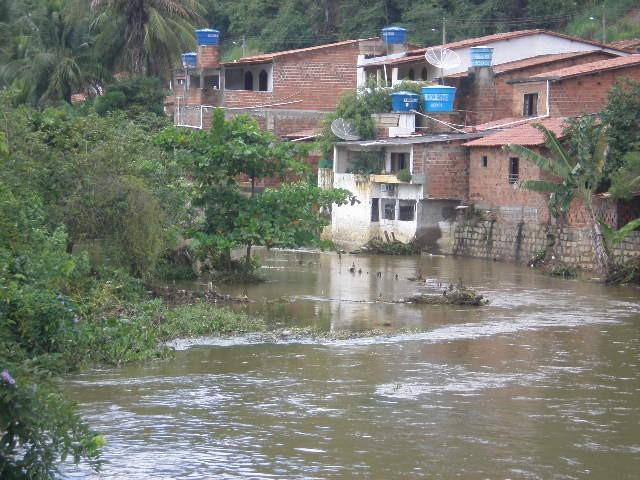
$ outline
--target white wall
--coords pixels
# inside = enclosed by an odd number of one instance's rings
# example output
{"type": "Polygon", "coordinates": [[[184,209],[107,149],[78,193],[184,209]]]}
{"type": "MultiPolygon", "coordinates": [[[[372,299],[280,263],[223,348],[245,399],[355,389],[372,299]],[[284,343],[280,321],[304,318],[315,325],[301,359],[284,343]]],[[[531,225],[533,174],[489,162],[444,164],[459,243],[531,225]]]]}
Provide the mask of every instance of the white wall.
{"type": "Polygon", "coordinates": [[[363,245],[372,238],[379,237],[384,238],[384,232],[393,233],[396,239],[407,243],[415,237],[418,220],[422,214],[419,201],[422,196],[422,185],[402,184],[396,184],[396,193],[390,194],[381,191],[381,184],[370,182],[367,176],[335,173],[333,187],[338,188],[344,188],[350,191],[360,202],[332,208],[332,218],[331,229],[332,239],[336,244],[351,249],[359,247],[363,245]],[[416,200],[416,209],[413,221],[398,221],[399,205],[396,201],[395,220],[385,220],[382,214],[383,208],[380,201],[380,221],[371,223],[371,199],[416,200]]]}
{"type": "MultiPolygon", "coordinates": [[[[500,40],[486,43],[482,46],[494,47],[492,64],[496,65],[524,59],[542,55],[575,52],[603,50],[613,53],[620,54],[620,52],[576,40],[572,40],[543,33],[519,37],[508,40],[500,40]]],[[[455,49],[460,58],[461,62],[459,66],[444,71],[445,76],[467,71],[470,66],[470,57],[471,47],[455,49]]],[[[422,57],[418,63],[402,65],[394,68],[397,78],[402,79],[412,65],[417,75],[416,64],[421,66],[428,63],[422,57]]],[[[429,65],[429,80],[440,75],[439,70],[429,65]]]]}

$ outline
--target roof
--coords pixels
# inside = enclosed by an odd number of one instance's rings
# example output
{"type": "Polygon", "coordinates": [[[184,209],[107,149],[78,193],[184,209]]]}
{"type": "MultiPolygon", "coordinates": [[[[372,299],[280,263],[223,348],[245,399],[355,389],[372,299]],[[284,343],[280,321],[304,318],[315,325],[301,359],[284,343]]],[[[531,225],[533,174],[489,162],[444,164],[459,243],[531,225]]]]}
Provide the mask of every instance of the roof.
{"type": "Polygon", "coordinates": [[[328,48],[332,48],[350,45],[361,41],[364,39],[356,39],[354,40],[347,40],[333,43],[314,46],[304,48],[281,51],[244,57],[243,57],[236,61],[223,62],[223,65],[229,65],[251,63],[262,63],[271,61],[279,57],[296,54],[314,51],[328,48]]]}
{"type": "Polygon", "coordinates": [[[626,50],[630,52],[638,52],[640,49],[640,38],[630,39],[622,40],[611,42],[607,45],[613,48],[621,49],[626,50]]]}
{"type": "Polygon", "coordinates": [[[483,135],[482,133],[469,133],[467,134],[450,134],[428,135],[417,135],[409,137],[386,138],[382,139],[337,142],[336,146],[359,146],[363,147],[372,146],[383,146],[406,145],[430,143],[436,143],[450,141],[473,139],[477,138],[483,135]]]}
{"type": "Polygon", "coordinates": [[[491,147],[515,144],[525,146],[538,146],[544,144],[544,138],[542,133],[532,125],[540,123],[558,136],[562,135],[564,128],[566,117],[556,117],[539,120],[533,119],[526,123],[514,127],[499,131],[493,134],[467,142],[464,146],[473,147],[491,147]]]}
{"type": "MultiPolygon", "coordinates": [[[[541,55],[496,65],[492,66],[494,75],[500,75],[532,67],[560,61],[574,59],[596,54],[604,54],[614,56],[614,54],[608,52],[597,50],[590,50],[592,51],[573,52],[541,55]]],[[[458,78],[468,76],[468,72],[461,72],[456,74],[448,75],[447,78],[458,78]]]]}
{"type": "MultiPolygon", "coordinates": [[[[628,53],[626,50],[597,42],[542,29],[531,29],[500,33],[447,43],[443,45],[446,48],[454,50],[468,47],[479,46],[494,42],[508,40],[533,35],[544,34],[592,45],[602,48],[617,50],[622,54],[628,53]]],[[[411,63],[417,60],[422,60],[421,56],[426,52],[427,48],[422,48],[407,52],[405,57],[400,58],[387,61],[373,62],[365,66],[376,65],[394,65],[398,64],[411,63]]]]}
{"type": "Polygon", "coordinates": [[[558,80],[568,78],[597,73],[605,71],[640,65],[640,54],[636,54],[623,57],[620,57],[567,67],[531,76],[530,80],[551,79],[558,80]]]}

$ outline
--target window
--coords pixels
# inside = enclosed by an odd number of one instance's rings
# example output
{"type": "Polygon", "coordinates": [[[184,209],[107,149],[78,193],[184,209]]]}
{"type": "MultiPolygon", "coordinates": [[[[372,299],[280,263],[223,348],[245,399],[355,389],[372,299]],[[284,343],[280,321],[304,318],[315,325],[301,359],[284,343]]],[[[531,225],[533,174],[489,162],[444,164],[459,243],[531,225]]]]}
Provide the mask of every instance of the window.
{"type": "Polygon", "coordinates": [[[519,178],[519,158],[515,157],[509,157],[509,175],[508,180],[510,184],[514,184],[518,182],[519,178]]]}
{"type": "Polygon", "coordinates": [[[537,114],[538,94],[536,93],[524,94],[523,116],[527,117],[536,116],[537,114]]]}
{"type": "Polygon", "coordinates": [[[184,85],[185,83],[185,79],[179,79],[177,80],[178,84],[179,85],[184,85]]]}
{"type": "Polygon", "coordinates": [[[416,202],[411,200],[399,200],[399,213],[398,217],[400,221],[413,221],[415,218],[415,208],[416,202]]]}
{"type": "Polygon", "coordinates": [[[487,168],[488,164],[488,157],[486,156],[482,156],[481,161],[482,167],[487,168]]]}
{"type": "Polygon", "coordinates": [[[262,69],[259,75],[259,91],[267,91],[268,89],[268,75],[266,71],[262,69]]]}
{"type": "Polygon", "coordinates": [[[395,220],[395,200],[386,200],[383,204],[383,218],[386,220],[395,220]]]}
{"type": "Polygon", "coordinates": [[[411,69],[408,71],[407,78],[410,80],[415,80],[415,74],[413,69],[411,69]]]}
{"type": "Polygon", "coordinates": [[[251,71],[247,71],[244,75],[244,90],[253,90],[253,75],[251,71]]]}
{"type": "Polygon", "coordinates": [[[391,173],[408,168],[408,154],[406,153],[392,152],[390,156],[391,163],[390,168],[391,173]]]}
{"type": "Polygon", "coordinates": [[[371,222],[379,222],[379,198],[372,198],[371,209],[371,222]]]}
{"type": "Polygon", "coordinates": [[[421,79],[425,81],[428,79],[428,72],[426,67],[423,67],[422,70],[421,75],[421,79]]]}
{"type": "Polygon", "coordinates": [[[192,88],[200,88],[200,77],[199,75],[197,76],[190,76],[189,82],[189,86],[192,88]]]}
{"type": "Polygon", "coordinates": [[[212,75],[214,76],[209,76],[205,77],[205,88],[219,89],[219,76],[217,75],[212,75]]]}

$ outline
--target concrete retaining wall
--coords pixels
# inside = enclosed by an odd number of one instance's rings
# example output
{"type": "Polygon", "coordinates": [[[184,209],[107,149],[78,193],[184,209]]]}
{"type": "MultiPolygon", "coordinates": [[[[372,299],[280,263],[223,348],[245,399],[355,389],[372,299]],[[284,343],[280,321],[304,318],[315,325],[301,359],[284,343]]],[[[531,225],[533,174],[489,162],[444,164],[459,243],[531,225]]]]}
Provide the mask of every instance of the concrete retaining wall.
{"type": "MultiPolygon", "coordinates": [[[[503,223],[489,220],[475,221],[464,221],[458,220],[452,227],[453,231],[451,249],[451,254],[525,263],[532,259],[539,252],[545,249],[551,241],[548,237],[548,229],[546,225],[530,223],[503,223]]],[[[569,265],[585,270],[594,270],[595,263],[590,230],[586,228],[567,227],[561,236],[558,251],[560,256],[559,260],[569,265]]],[[[633,257],[640,256],[640,231],[635,231],[613,251],[616,261],[623,262],[633,257]]]]}

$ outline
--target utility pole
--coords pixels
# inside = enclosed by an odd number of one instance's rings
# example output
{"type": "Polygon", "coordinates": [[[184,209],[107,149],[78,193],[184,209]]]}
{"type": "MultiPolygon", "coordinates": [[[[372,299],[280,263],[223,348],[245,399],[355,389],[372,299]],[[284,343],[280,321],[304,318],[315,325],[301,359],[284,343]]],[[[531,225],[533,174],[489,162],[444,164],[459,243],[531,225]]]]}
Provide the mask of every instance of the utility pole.
{"type": "Polygon", "coordinates": [[[242,56],[244,57],[246,54],[246,39],[244,34],[243,33],[242,40],[242,56]]]}
{"type": "Polygon", "coordinates": [[[602,7],[602,43],[606,45],[606,19],[605,2],[603,2],[602,7]]]}
{"type": "Polygon", "coordinates": [[[445,17],[443,14],[442,21],[442,45],[444,46],[446,43],[446,22],[445,17]]]}

